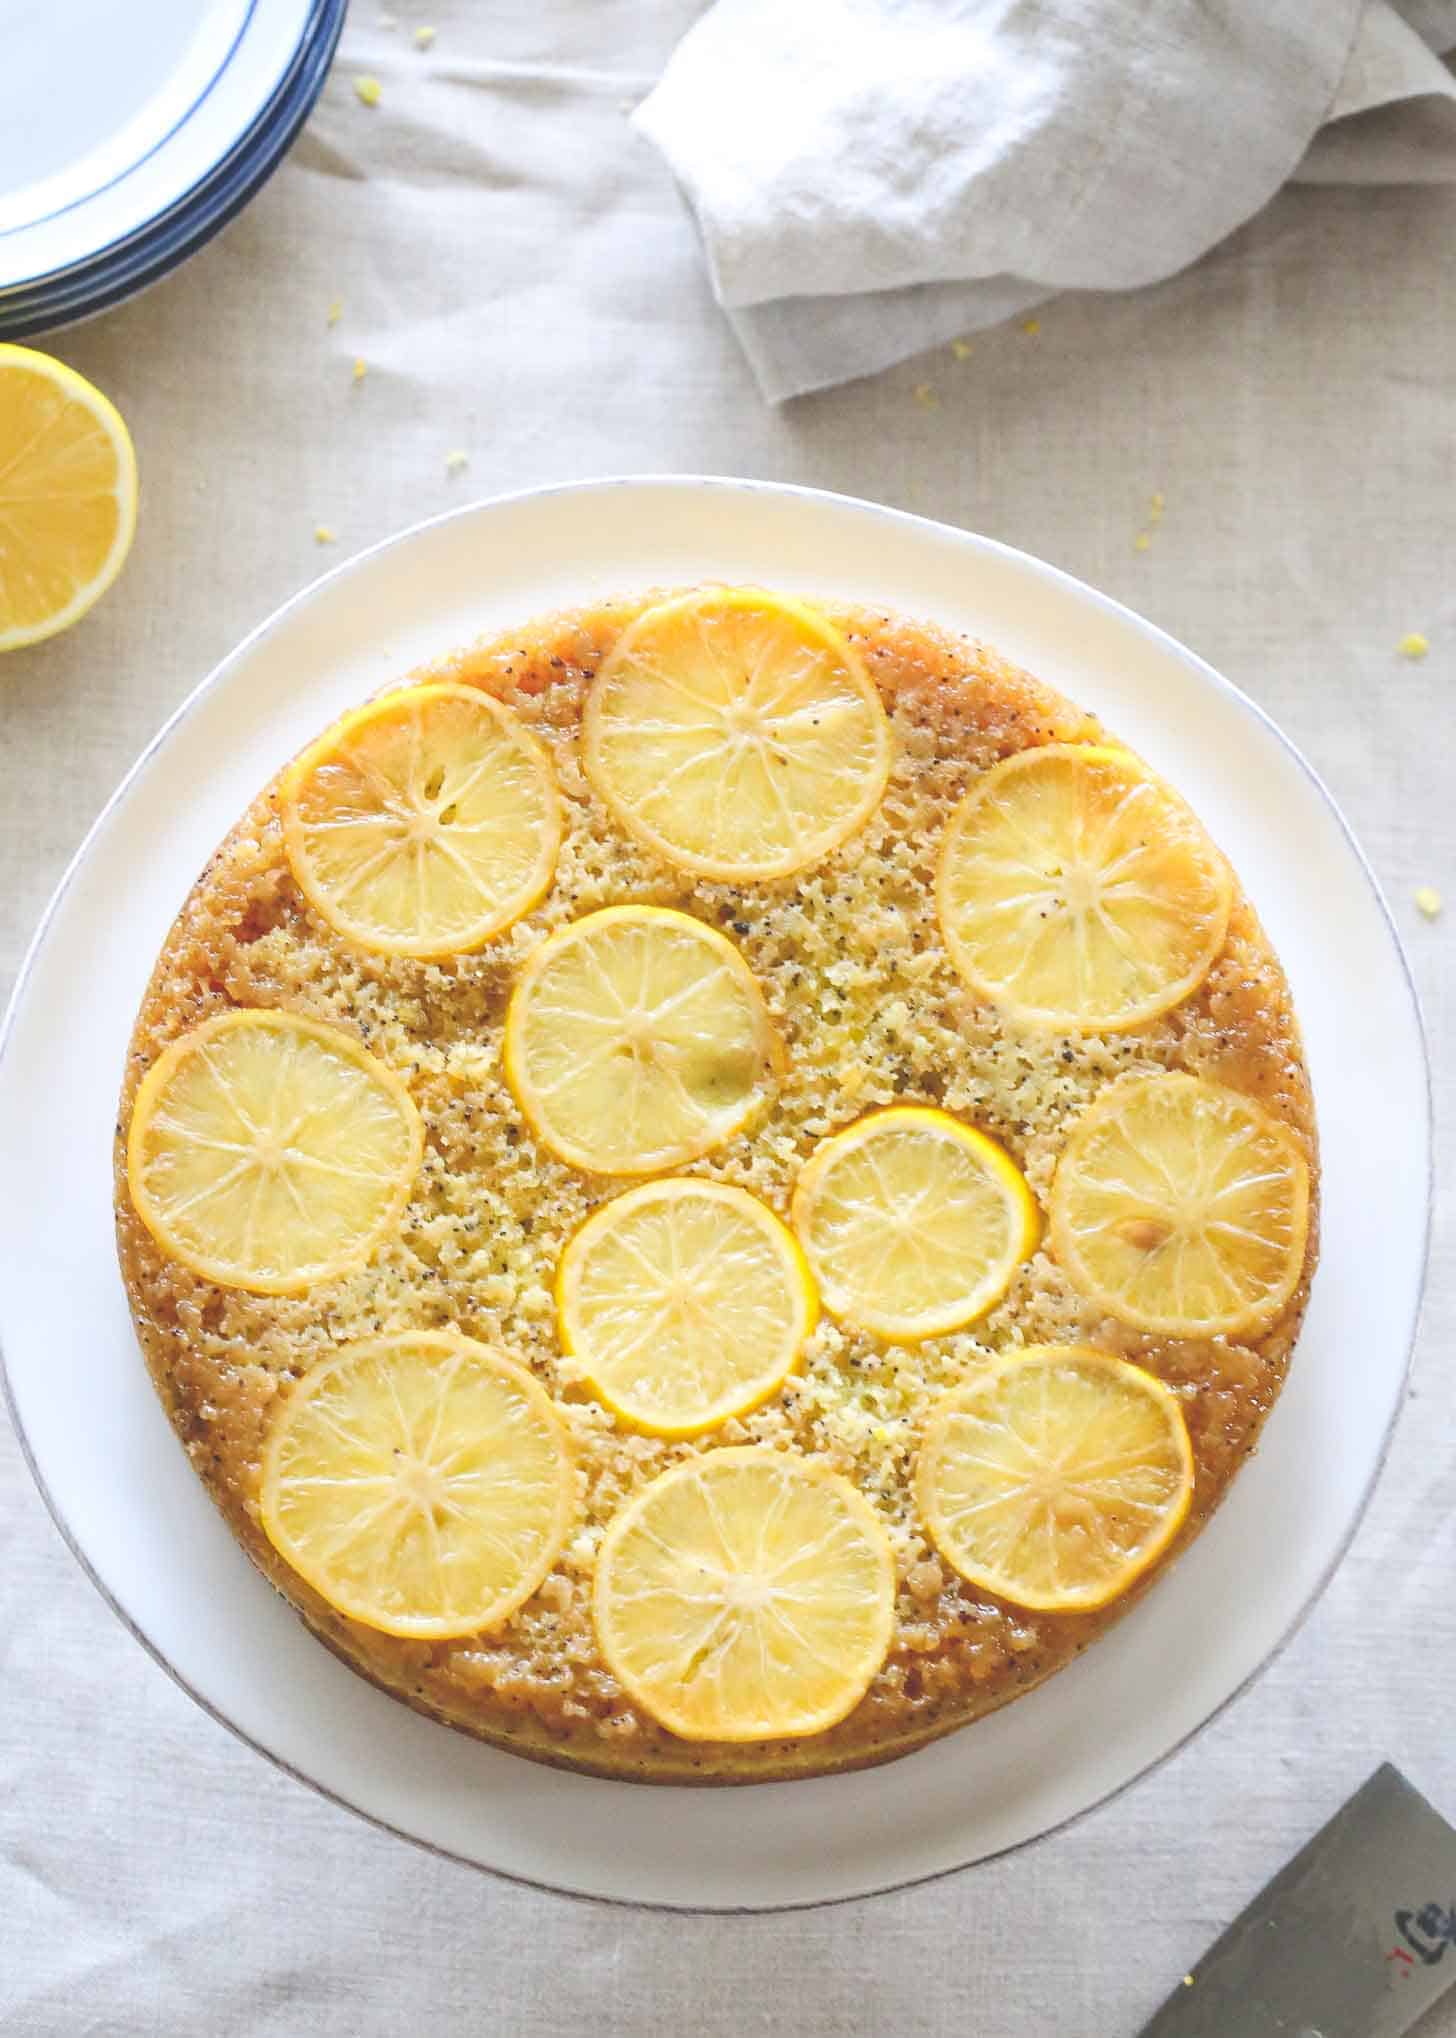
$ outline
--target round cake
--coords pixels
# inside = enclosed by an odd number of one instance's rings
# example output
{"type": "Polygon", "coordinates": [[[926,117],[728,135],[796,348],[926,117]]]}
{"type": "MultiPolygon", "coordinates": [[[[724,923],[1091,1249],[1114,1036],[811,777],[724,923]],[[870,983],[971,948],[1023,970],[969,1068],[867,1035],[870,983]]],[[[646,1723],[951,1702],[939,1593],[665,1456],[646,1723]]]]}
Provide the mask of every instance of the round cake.
{"type": "Polygon", "coordinates": [[[145,1362],[187,1453],[246,1552],[325,1644],[384,1690],[440,1720],[524,1755],[638,1781],[747,1782],[835,1771],[898,1756],[1027,1692],[1093,1641],[1199,1533],[1254,1445],[1287,1371],[1315,1264],[1318,1167],[1313,1109],[1288,984],[1238,880],[1181,797],[1088,714],[973,640],[858,606],[713,586],[617,600],[541,619],[412,674],[326,731],[257,798],[198,878],[158,959],[132,1038],[116,1137],[119,1258],[145,1362]]]}

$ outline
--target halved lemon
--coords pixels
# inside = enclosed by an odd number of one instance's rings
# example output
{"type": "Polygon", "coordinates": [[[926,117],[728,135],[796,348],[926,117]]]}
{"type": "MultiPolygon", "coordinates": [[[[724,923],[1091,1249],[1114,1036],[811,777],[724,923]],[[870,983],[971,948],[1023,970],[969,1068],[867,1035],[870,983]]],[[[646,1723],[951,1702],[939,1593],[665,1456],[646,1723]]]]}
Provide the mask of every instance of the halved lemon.
{"type": "Polygon", "coordinates": [[[526,960],[509,1005],[504,1042],[505,1074],[532,1129],[554,1154],[579,1168],[609,1174],[645,1174],[681,1164],[725,1142],[762,1108],[770,1092],[779,1050],[757,983],[738,950],[721,934],[689,915],[669,909],[627,904],[598,911],[557,930],[526,960]]]}
{"type": "Polygon", "coordinates": [[[794,1237],[767,1206],[741,1188],[710,1181],[674,1178],[637,1187],[599,1207],[574,1236],[561,1259],[556,1285],[562,1346],[580,1362],[591,1390],[614,1412],[649,1433],[677,1438],[697,1435],[758,1406],[783,1384],[817,1318],[813,1280],[794,1237]]]}
{"type": "Polygon", "coordinates": [[[163,1249],[212,1282],[262,1293],[292,1294],[361,1265],[395,1228],[411,1191],[424,1149],[419,1114],[400,1078],[339,1029],[275,1010],[238,1010],[218,1016],[171,1043],[147,1072],[136,1096],[128,1137],[128,1180],[133,1206],[163,1249]]]}
{"type": "Polygon", "coordinates": [[[348,1348],[309,1373],[282,1398],[270,1429],[262,1464],[261,1520],[277,1553],[340,1613],[386,1633],[428,1640],[475,1633],[500,1625],[538,1588],[562,1549],[575,1511],[574,1475],[565,1430],[545,1392],[519,1364],[457,1333],[416,1332],[348,1348]]]}
{"type": "Polygon", "coordinates": [[[792,1198],[792,1221],[818,1282],[824,1303],[838,1318],[891,1340],[913,1342],[958,1328],[986,1313],[1006,1291],[1017,1267],[1036,1248],[1039,1226],[1035,1202],[1017,1166],[996,1142],[941,1110],[901,1105],[873,1113],[820,1143],[801,1172],[792,1198]]]}
{"type": "Polygon", "coordinates": [[[613,1518],[598,1554],[592,1607],[605,1662],[633,1700],[669,1730],[687,1739],[743,1742],[820,1733],[844,1718],[864,1695],[887,1654],[893,1626],[895,1571],[888,1535],[868,1502],[844,1479],[809,1459],[761,1447],[712,1450],[659,1476],[613,1518]]]}
{"type": "Polygon", "coordinates": [[[1114,1084],[1074,1125],[1056,1169],[1050,1201],[1050,1244],[1077,1287],[1110,1314],[1140,1329],[1178,1336],[1233,1336],[1262,1329],[1283,1309],[1301,1277],[1307,1240],[1310,1197],[1309,1167],[1291,1130],[1240,1093],[1189,1074],[1159,1074],[1114,1084]]]}
{"type": "Polygon", "coordinates": [[[64,630],[84,615],[115,580],[130,548],[137,520],[137,471],[134,449],[123,419],[104,395],[75,371],[45,354],[16,345],[0,345],[0,652],[31,644],[64,630]]]}
{"type": "Polygon", "coordinates": [[[583,718],[583,760],[589,778],[621,823],[677,866],[710,877],[736,881],[781,878],[825,856],[864,823],[883,793],[891,763],[891,739],[884,707],[856,652],[827,621],[802,603],[753,588],[707,588],[650,608],[626,629],[592,683],[583,718]]]}
{"type": "Polygon", "coordinates": [[[476,687],[440,684],[406,688],[349,713],[299,758],[282,780],[281,815],[290,867],[309,901],[340,933],[372,950],[427,959],[472,950],[501,932],[539,901],[551,882],[561,835],[559,801],[544,747],[508,709],[476,687]]]}
{"type": "Polygon", "coordinates": [[[1029,1347],[982,1378],[947,1395],[931,1412],[916,1471],[916,1503],[939,1553],[969,1582],[1028,1609],[1071,1612],[1100,1607],[1125,1591],[1167,1548],[1187,1513],[1193,1490],[1193,1458],[1181,1408],[1169,1389],[1145,1370],[1105,1353],[1079,1346],[1029,1347]]]}
{"type": "Polygon", "coordinates": [[[1219,853],[1187,806],[1128,752],[1100,746],[1054,744],[1028,749],[995,765],[975,782],[948,822],[937,873],[937,902],[943,935],[955,965],[972,989],[1019,1022],[1081,1034],[1122,1030],[1146,1023],[1193,993],[1224,943],[1232,895],[1232,876],[1219,853]]]}

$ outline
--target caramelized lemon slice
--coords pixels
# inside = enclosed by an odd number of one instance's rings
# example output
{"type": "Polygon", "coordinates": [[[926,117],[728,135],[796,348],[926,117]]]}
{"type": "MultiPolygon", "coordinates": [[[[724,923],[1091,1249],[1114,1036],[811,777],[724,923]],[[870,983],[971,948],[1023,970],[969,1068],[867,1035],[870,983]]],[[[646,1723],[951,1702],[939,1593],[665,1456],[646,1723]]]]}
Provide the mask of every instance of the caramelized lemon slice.
{"type": "Polygon", "coordinates": [[[1166,1550],[1188,1511],[1193,1487],[1192,1455],[1181,1408],[1166,1386],[1136,1366],[1086,1347],[1030,1347],[986,1376],[949,1394],[932,1410],[917,1467],[916,1494],[921,1515],[939,1553],[969,1582],[1028,1609],[1071,1612],[1099,1607],[1121,1594],[1166,1550]]]}
{"type": "Polygon", "coordinates": [[[893,1622],[895,1571],[888,1535],[871,1507],[849,1483],[811,1459],[751,1446],[707,1452],[659,1476],[613,1518],[598,1556],[594,1593],[596,1630],[607,1664],[632,1699],[672,1732],[689,1739],[743,1742],[824,1732],[860,1701],[888,1652],[893,1622]]]}
{"type": "Polygon", "coordinates": [[[1050,1240],[1053,1251],[1079,1289],[1109,1313],[1140,1329],[1180,1336],[1241,1335],[1263,1328],[1283,1309],[1302,1275],[1311,1198],[1308,1165],[1292,1132],[1245,1096],[1190,1074],[1161,1074],[1115,1084],[1074,1125],[1056,1170],[1050,1202],[1050,1240]]]}
{"type": "Polygon", "coordinates": [[[757,1406],[779,1389],[818,1315],[812,1277],[791,1234],[768,1207],[740,1188],[710,1181],[675,1178],[638,1187],[598,1208],[572,1239],[561,1259],[557,1285],[561,1343],[580,1363],[592,1390],[614,1412],[650,1433],[677,1438],[696,1435],[757,1406]]]}
{"type": "Polygon", "coordinates": [[[476,949],[531,908],[551,883],[561,832],[559,805],[547,754],[537,739],[502,704],[473,686],[439,684],[407,688],[368,704],[343,718],[296,761],[282,781],[281,812],[286,850],[293,873],[312,906],[341,933],[373,951],[427,958],[476,949]]]}
{"type": "Polygon", "coordinates": [[[605,909],[559,929],[528,958],[512,995],[505,1032],[504,1061],[507,1078],[531,1127],[550,1150],[576,1167],[609,1174],[642,1174],[678,1165],[726,1141],[763,1107],[779,1051],[756,981],[736,948],[715,930],[683,912],[629,904],[605,909]]]}
{"type": "Polygon", "coordinates": [[[584,764],[591,781],[622,824],[679,867],[711,877],[739,881],[782,877],[822,858],[862,825],[883,794],[891,762],[890,728],[878,694],[856,653],[824,619],[801,603],[755,589],[708,588],[651,608],[626,629],[592,684],[584,715],[584,764]]]}
{"type": "Polygon", "coordinates": [[[133,540],[137,511],[137,467],[131,439],[117,410],[95,387],[64,364],[32,349],[0,344],[0,651],[31,644],[64,630],[86,613],[117,577],[133,540]]]}
{"type": "Polygon", "coordinates": [[[305,1376],[282,1400],[270,1430],[262,1466],[261,1517],[266,1534],[281,1557],[339,1612],[386,1633],[427,1640],[470,1634],[499,1625],[538,1588],[563,1546],[574,1512],[574,1480],[564,1429],[544,1391],[521,1366],[455,1333],[418,1332],[346,1349],[305,1376]]]}
{"type": "Polygon", "coordinates": [[[994,1140],[937,1109],[903,1105],[874,1113],[819,1144],[799,1177],[792,1200],[792,1219],[829,1309],[843,1320],[890,1339],[913,1342],[960,1327],[985,1313],[1004,1295],[1018,1264],[1034,1251],[1039,1233],[1036,1207],[1021,1172],[994,1140]]]}
{"type": "Polygon", "coordinates": [[[1233,883],[1223,859],[1187,806],[1130,754],[1111,748],[1060,744],[1029,749],[1000,762],[975,782],[948,823],[938,871],[937,900],[943,935],[955,965],[972,989],[1021,1022],[1073,1032],[1121,1031],[1149,1021],[1190,995],[1202,981],[1225,940],[1233,883]]]}
{"type": "Polygon", "coordinates": [[[128,1180],[133,1206],[164,1250],[214,1282],[264,1293],[292,1293],[361,1265],[396,1226],[412,1187],[424,1148],[420,1118],[401,1080],[340,1030],[276,1010],[225,1012],[170,1044],[148,1071],[137,1092],[128,1138],[128,1180]]]}

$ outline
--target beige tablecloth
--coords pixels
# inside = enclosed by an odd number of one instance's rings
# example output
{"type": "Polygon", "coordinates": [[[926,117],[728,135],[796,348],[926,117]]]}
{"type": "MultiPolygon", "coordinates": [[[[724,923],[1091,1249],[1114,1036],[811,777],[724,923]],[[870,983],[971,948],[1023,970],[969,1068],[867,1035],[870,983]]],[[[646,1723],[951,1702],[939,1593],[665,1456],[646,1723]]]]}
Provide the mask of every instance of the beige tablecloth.
{"type": "MultiPolygon", "coordinates": [[[[1138,607],[1206,654],[1276,716],[1341,798],[1386,886],[1425,998],[1444,1136],[1456,1131],[1455,433],[1456,190],[1299,190],[1183,278],[1143,296],[1059,300],[1032,334],[1015,325],[872,380],[770,412],[708,296],[691,230],[665,170],[624,119],[695,10],[693,0],[644,9],[633,0],[431,0],[432,48],[360,5],[323,102],[289,163],[229,233],[148,297],[53,343],[116,398],[134,427],[144,478],[141,529],[126,579],[82,627],[0,670],[0,974],[7,982],[61,868],[124,767],[167,712],[252,624],[339,556],[470,495],[607,472],[691,470],[783,478],[874,497],[977,529],[1041,554],[1138,607]],[[1427,924],[1412,903],[1423,883],[1448,893],[1446,917],[1427,924]],[[1408,630],[1431,640],[1421,663],[1396,653],[1408,630]],[[352,89],[361,71],[383,84],[373,110],[352,89]]],[[[29,2037],[206,2033],[212,2038],[365,2038],[394,2034],[873,2033],[1089,2038],[1127,2034],[1294,1846],[1386,1755],[1456,1815],[1456,1396],[1456,1246],[1448,1210],[1439,1225],[1412,1399],[1369,1516],[1324,1600],[1277,1663],[1198,1741],[1112,1806],[1016,1857],[892,1899],[776,1919],[675,1919],[575,1904],[506,1886],[388,1839],[271,1770],[193,1707],[115,1622],[65,1552],[0,1425],[0,2029],[29,2037]]],[[[1456,2004],[1425,2029],[1456,2033],[1456,2004]]]]}

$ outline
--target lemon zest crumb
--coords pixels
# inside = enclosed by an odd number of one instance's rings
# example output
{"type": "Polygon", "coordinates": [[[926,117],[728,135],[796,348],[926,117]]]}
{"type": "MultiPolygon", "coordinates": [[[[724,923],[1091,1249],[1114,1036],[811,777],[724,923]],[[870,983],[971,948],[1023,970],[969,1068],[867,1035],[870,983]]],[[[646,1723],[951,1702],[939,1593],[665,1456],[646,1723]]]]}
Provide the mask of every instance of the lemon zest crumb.
{"type": "Polygon", "coordinates": [[[1429,641],[1426,636],[1418,632],[1411,632],[1402,636],[1397,647],[1400,655],[1411,660],[1422,660],[1430,650],[1429,641]]]}
{"type": "Polygon", "coordinates": [[[336,542],[336,533],[333,528],[321,523],[315,526],[314,533],[315,542],[320,545],[330,544],[336,542]]]}
{"type": "Polygon", "coordinates": [[[1425,918],[1433,920],[1441,914],[1444,902],[1439,891],[1430,886],[1422,886],[1415,891],[1414,900],[1418,910],[1425,918]]]}
{"type": "Polygon", "coordinates": [[[935,391],[929,383],[922,383],[915,386],[912,392],[913,400],[923,408],[932,408],[937,406],[938,398],[935,391]]]}
{"type": "Polygon", "coordinates": [[[352,371],[352,379],[356,384],[364,380],[368,372],[367,362],[361,357],[356,357],[353,362],[352,371]]]}
{"type": "Polygon", "coordinates": [[[973,352],[970,342],[963,338],[957,338],[951,342],[951,351],[956,360],[966,360],[973,352]]]}
{"type": "Polygon", "coordinates": [[[354,81],[354,89],[357,97],[364,105],[371,108],[377,106],[382,96],[382,87],[378,78],[373,76],[359,76],[354,81]]]}
{"type": "Polygon", "coordinates": [[[463,449],[453,449],[446,454],[445,465],[448,474],[453,475],[462,471],[469,465],[469,456],[463,449]]]}
{"type": "Polygon", "coordinates": [[[1041,328],[1039,318],[1031,317],[1022,321],[1022,329],[1027,335],[1035,336],[1040,333],[1041,328]]]}
{"type": "Polygon", "coordinates": [[[1145,552],[1150,549],[1152,541],[1150,532],[1144,531],[1137,534],[1134,540],[1134,549],[1139,552],[1145,552]]]}
{"type": "Polygon", "coordinates": [[[1165,506],[1165,499],[1162,493],[1155,490],[1150,497],[1149,501],[1150,517],[1155,520],[1162,516],[1165,506]]]}
{"type": "Polygon", "coordinates": [[[414,44],[421,50],[427,50],[436,38],[438,31],[436,27],[429,25],[423,25],[414,30],[414,44]]]}
{"type": "Polygon", "coordinates": [[[329,305],[326,317],[326,324],[332,328],[340,322],[344,311],[344,301],[342,297],[335,297],[329,305]]]}

